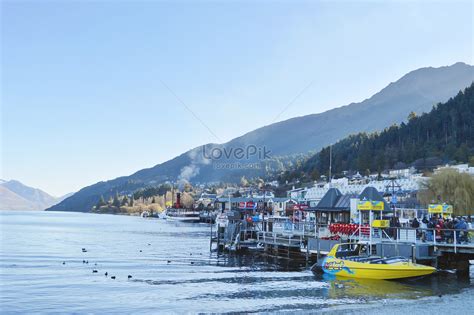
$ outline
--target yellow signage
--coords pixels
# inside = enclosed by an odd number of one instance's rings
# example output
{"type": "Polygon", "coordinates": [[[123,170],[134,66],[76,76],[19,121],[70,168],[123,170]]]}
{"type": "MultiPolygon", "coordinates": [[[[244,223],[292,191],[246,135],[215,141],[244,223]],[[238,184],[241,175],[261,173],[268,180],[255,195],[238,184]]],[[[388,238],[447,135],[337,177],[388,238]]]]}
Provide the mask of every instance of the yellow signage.
{"type": "Polygon", "coordinates": [[[446,214],[452,214],[453,212],[453,208],[451,205],[441,204],[430,204],[428,208],[429,213],[446,214]]]}
{"type": "Polygon", "coordinates": [[[372,210],[377,211],[383,211],[384,209],[384,202],[382,201],[372,201],[372,210]]]}
{"type": "Polygon", "coordinates": [[[359,201],[357,206],[358,210],[363,211],[383,211],[384,209],[384,202],[382,201],[359,201]]]}
{"type": "Polygon", "coordinates": [[[381,228],[385,228],[389,227],[389,220],[373,220],[372,225],[372,227],[381,228]]]}
{"type": "Polygon", "coordinates": [[[373,210],[372,209],[372,205],[371,201],[359,201],[357,206],[358,210],[365,211],[373,210]]]}

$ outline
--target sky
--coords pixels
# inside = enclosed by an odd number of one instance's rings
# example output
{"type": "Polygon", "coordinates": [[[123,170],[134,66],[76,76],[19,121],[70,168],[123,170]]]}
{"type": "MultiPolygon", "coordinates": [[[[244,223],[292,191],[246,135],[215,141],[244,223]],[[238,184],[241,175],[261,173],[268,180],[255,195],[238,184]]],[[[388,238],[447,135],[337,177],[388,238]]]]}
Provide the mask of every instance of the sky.
{"type": "Polygon", "coordinates": [[[297,116],[321,112],[367,98],[408,72],[421,67],[450,65],[459,61],[474,64],[473,1],[344,1],[153,1],[15,1],[1,0],[1,161],[0,178],[18,180],[56,196],[75,191],[93,183],[118,177],[164,162],[192,148],[208,143],[222,143],[262,126],[297,116]]]}

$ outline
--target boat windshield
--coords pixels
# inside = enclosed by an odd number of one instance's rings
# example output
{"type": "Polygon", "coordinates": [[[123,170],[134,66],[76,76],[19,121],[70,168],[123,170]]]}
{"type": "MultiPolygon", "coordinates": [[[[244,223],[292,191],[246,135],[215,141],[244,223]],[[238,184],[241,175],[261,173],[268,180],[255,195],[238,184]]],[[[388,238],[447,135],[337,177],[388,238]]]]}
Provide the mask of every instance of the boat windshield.
{"type": "Polygon", "coordinates": [[[336,255],[337,258],[342,258],[355,256],[366,255],[367,251],[366,247],[365,245],[353,244],[341,244],[337,250],[336,255]]]}
{"type": "Polygon", "coordinates": [[[395,256],[397,257],[393,257],[385,258],[384,261],[387,264],[391,264],[404,262],[408,262],[410,260],[406,258],[401,256],[395,256]]]}

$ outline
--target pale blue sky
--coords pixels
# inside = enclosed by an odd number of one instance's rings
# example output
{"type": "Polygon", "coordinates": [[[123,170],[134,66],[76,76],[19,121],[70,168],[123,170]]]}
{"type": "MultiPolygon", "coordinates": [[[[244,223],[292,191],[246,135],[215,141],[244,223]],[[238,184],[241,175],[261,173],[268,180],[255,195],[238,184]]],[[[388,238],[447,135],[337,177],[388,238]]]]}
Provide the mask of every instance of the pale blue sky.
{"type": "Polygon", "coordinates": [[[214,1],[142,1],[80,1],[69,3],[62,1],[2,1],[2,100],[2,161],[1,178],[18,180],[58,196],[99,181],[129,174],[165,161],[191,148],[210,142],[224,142],[261,126],[269,124],[309,83],[314,82],[277,120],[304,115],[363,100],[406,73],[419,67],[448,65],[460,61],[473,64],[473,1],[419,2],[397,1],[382,4],[375,1],[332,2],[298,1],[261,2],[237,1],[227,4],[214,1]],[[214,136],[163,86],[162,81],[204,121],[219,139],[214,136]]]}

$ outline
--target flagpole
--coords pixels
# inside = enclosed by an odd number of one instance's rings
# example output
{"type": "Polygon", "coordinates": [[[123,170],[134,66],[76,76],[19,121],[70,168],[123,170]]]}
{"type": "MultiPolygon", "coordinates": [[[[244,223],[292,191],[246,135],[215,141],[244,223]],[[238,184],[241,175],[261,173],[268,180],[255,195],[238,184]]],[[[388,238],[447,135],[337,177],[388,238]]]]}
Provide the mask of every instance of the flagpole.
{"type": "Polygon", "coordinates": [[[332,174],[332,143],[329,148],[330,157],[329,164],[329,188],[331,188],[332,174]]]}

